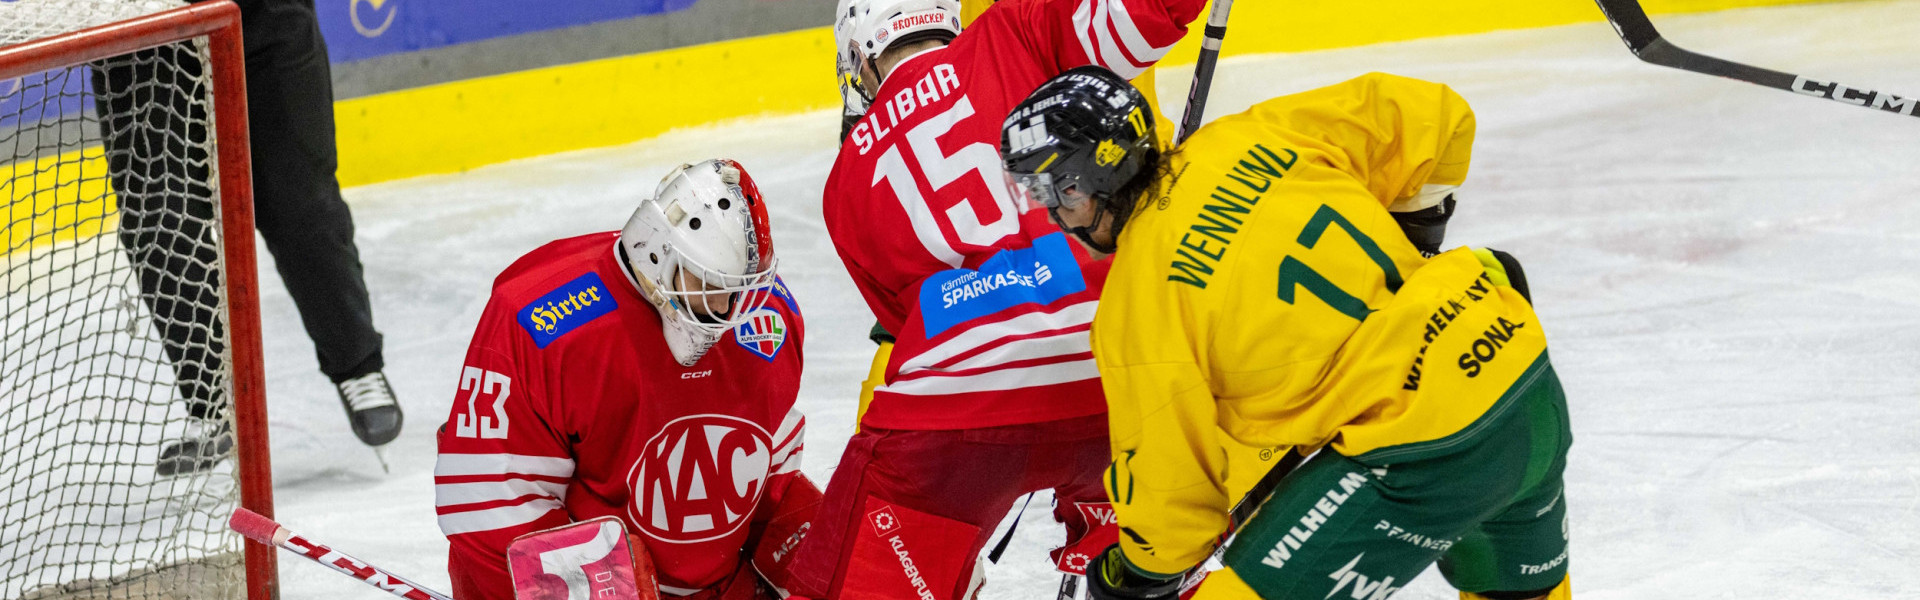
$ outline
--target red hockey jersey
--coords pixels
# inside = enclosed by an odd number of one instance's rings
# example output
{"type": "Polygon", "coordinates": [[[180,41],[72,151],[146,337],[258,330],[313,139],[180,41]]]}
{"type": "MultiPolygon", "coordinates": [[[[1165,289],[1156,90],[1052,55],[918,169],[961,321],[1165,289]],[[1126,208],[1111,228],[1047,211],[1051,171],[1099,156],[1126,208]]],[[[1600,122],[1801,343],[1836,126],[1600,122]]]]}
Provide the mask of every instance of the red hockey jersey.
{"type": "Polygon", "coordinates": [[[801,373],[803,324],[791,294],[777,281],[775,298],[726,336],[692,367],[679,366],[665,343],[659,318],[615,256],[616,231],[554,241],[524,256],[498,277],[467,354],[450,416],[440,430],[435,486],[439,526],[451,543],[449,566],[455,596],[465,600],[511,599],[505,549],[516,536],[578,520],[614,514],[642,540],[657,567],[662,591],[684,595],[717,583],[739,568],[744,544],[798,474],[804,419],[794,408],[801,373]]]}
{"type": "Polygon", "coordinates": [[[1021,205],[1006,188],[999,150],[1002,122],[1010,109],[1050,77],[1080,65],[1100,64],[1130,79],[1140,74],[1180,39],[1205,0],[1004,0],[987,10],[948,46],[905,59],[887,76],[867,114],[848,133],[825,189],[822,212],[836,249],[879,322],[897,337],[883,385],[877,388],[863,423],[877,428],[952,429],[1027,423],[1097,414],[1106,409],[1087,337],[1107,268],[1048,222],[1044,208],[1021,205]]]}

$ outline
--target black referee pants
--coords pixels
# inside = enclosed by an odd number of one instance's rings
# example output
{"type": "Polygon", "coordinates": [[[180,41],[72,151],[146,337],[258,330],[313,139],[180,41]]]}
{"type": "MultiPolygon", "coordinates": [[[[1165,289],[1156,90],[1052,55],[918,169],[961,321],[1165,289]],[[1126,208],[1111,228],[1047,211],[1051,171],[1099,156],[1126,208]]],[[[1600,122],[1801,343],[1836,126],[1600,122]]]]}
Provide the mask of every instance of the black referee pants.
{"type": "MultiPolygon", "coordinates": [[[[375,330],[349,210],[339,192],[329,63],[311,0],[241,1],[256,224],[315,346],[321,371],[336,383],[383,369],[382,336],[375,330]]],[[[151,311],[190,413],[202,418],[221,403],[224,327],[217,316],[219,275],[209,268],[218,258],[212,223],[210,159],[203,145],[213,132],[205,130],[204,90],[183,85],[204,70],[196,54],[177,44],[94,65],[93,81],[111,178],[120,199],[120,240],[131,256],[143,299],[151,311]]]]}

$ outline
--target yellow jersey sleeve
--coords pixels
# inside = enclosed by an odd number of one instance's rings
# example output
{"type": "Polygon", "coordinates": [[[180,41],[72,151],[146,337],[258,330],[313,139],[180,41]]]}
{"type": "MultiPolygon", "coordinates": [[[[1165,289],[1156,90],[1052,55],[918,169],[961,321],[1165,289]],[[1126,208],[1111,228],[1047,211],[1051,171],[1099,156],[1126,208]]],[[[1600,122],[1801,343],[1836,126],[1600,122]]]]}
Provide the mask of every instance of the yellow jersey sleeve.
{"type": "Polygon", "coordinates": [[[1275,131],[1285,132],[1298,149],[1311,152],[1331,166],[1356,178],[1385,206],[1416,196],[1425,185],[1458,186],[1466,180],[1476,128],[1473,112],[1465,99],[1445,85],[1381,73],[1371,73],[1346,82],[1265,102],[1251,108],[1246,116],[1275,131]]]}
{"type": "Polygon", "coordinates": [[[1122,528],[1121,542],[1130,562],[1139,569],[1160,574],[1177,574],[1205,559],[1212,546],[1204,540],[1188,542],[1189,532],[1224,531],[1228,501],[1221,485],[1225,475],[1226,457],[1217,439],[1219,435],[1210,394],[1200,373],[1192,364],[1164,363],[1134,366],[1102,374],[1108,388],[1122,387],[1140,391],[1124,403],[1111,404],[1109,418],[1117,451],[1106,476],[1106,488],[1122,528]],[[1179,540],[1183,543],[1156,544],[1157,540],[1179,540]]]}

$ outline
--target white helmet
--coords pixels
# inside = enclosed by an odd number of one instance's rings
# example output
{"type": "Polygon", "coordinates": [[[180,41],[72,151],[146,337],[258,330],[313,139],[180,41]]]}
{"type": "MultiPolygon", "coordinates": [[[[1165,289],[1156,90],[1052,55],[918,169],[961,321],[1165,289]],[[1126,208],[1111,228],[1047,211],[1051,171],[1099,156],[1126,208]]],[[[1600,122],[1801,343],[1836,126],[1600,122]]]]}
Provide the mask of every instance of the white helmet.
{"type": "Polygon", "coordinates": [[[741,324],[770,299],[776,266],[767,213],[757,187],[737,161],[716,159],[676,168],[661,181],[653,198],[643,201],[620,233],[619,252],[645,298],[657,309],[670,350],[681,365],[692,366],[729,330],[741,324]]]}
{"type": "Polygon", "coordinates": [[[861,84],[861,65],[871,63],[888,47],[910,36],[927,32],[945,33],[947,38],[956,37],[961,30],[961,5],[959,0],[839,0],[835,24],[837,62],[845,114],[852,117],[863,114],[873,100],[861,84]]]}

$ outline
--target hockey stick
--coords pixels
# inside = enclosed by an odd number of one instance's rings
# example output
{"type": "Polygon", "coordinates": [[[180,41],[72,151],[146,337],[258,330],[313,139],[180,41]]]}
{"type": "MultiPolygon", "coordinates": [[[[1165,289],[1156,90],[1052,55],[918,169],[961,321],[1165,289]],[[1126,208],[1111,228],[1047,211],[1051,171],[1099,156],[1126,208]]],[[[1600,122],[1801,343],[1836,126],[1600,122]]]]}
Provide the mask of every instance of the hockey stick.
{"type": "MultiPolygon", "coordinates": [[[[1226,548],[1226,543],[1251,517],[1261,504],[1274,493],[1285,477],[1299,467],[1308,457],[1289,448],[1285,454],[1230,510],[1227,530],[1218,538],[1218,544],[1211,554],[1209,560],[1221,560],[1226,548]]],[[[1207,561],[1203,561],[1187,572],[1180,587],[1183,593],[1193,590],[1207,575],[1206,567],[1207,561]]]]}
{"type": "Polygon", "coordinates": [[[1194,78],[1185,109],[1185,113],[1175,137],[1175,144],[1183,142],[1197,130],[1201,124],[1206,103],[1224,37],[1233,0],[1214,0],[1204,34],[1201,50],[1195,66],[1194,78]]]}
{"type": "Polygon", "coordinates": [[[1276,490],[1281,481],[1301,464],[1307,458],[1290,448],[1285,454],[1249,491],[1229,512],[1229,533],[1234,532],[1248,520],[1261,503],[1276,490]]]}
{"type": "Polygon", "coordinates": [[[1660,35],[1637,0],[1595,0],[1623,41],[1638,58],[1649,63],[1699,73],[1723,77],[1796,93],[1899,114],[1920,117],[1920,98],[1898,96],[1834,82],[1819,81],[1796,75],[1733,62],[1692,52],[1671,44],[1660,35]]]}
{"type": "Polygon", "coordinates": [[[276,546],[302,556],[394,595],[412,600],[454,600],[449,596],[442,594],[323,545],[309,541],[268,518],[245,508],[238,508],[228,522],[231,529],[254,541],[271,546],[276,546]]]}

